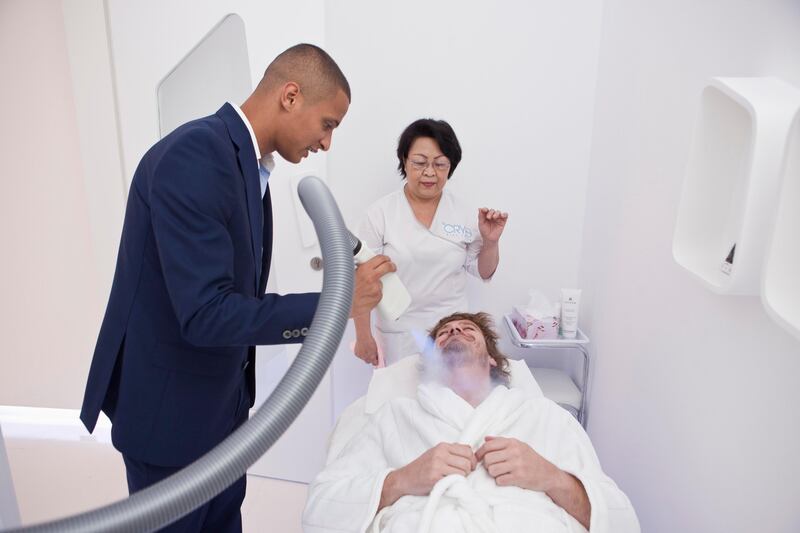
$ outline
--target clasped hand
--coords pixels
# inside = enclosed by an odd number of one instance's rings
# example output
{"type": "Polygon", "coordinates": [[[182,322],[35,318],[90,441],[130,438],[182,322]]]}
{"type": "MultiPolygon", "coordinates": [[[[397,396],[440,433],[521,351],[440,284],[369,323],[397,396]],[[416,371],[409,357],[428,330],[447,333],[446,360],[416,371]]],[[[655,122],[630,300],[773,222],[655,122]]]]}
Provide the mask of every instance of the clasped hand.
{"type": "Polygon", "coordinates": [[[475,453],[476,459],[482,463],[488,473],[495,481],[498,486],[514,486],[535,491],[548,492],[557,480],[560,469],[548,461],[527,444],[514,438],[486,436],[485,442],[475,453]]]}
{"type": "Polygon", "coordinates": [[[463,444],[441,443],[425,452],[415,460],[397,471],[402,488],[402,493],[423,496],[429,494],[435,484],[444,477],[454,474],[468,476],[481,462],[498,486],[515,486],[526,489],[545,492],[551,488],[557,479],[560,470],[525,443],[513,438],[487,436],[483,445],[474,453],[470,447],[463,444]]]}

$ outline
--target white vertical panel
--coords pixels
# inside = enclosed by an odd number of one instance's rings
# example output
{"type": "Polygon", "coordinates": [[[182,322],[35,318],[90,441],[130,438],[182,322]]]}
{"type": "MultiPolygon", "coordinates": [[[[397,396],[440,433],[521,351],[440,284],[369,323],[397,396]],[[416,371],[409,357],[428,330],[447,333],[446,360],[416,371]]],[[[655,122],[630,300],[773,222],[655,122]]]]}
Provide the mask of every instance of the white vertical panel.
{"type": "Polygon", "coordinates": [[[12,478],[3,436],[1,427],[0,429],[0,528],[5,529],[13,527],[18,527],[20,524],[20,517],[12,478]]]}
{"type": "Polygon", "coordinates": [[[671,243],[702,90],[712,75],[777,76],[800,88],[800,3],[783,1],[706,3],[689,0],[647,2],[604,0],[604,19],[585,230],[580,279],[585,291],[581,305],[595,360],[589,431],[604,468],[631,498],[646,533],[702,532],[706,531],[796,533],[800,524],[800,485],[800,426],[796,422],[796,406],[800,405],[800,342],[769,319],[756,296],[719,297],[691,279],[671,258],[671,243]]]}
{"type": "Polygon", "coordinates": [[[248,97],[252,89],[246,38],[243,19],[235,14],[229,14],[216,25],[201,40],[164,78],[157,87],[160,136],[163,137],[179,126],[191,120],[212,114],[220,107],[220,102],[231,101],[239,104],[248,97]]]}
{"type": "Polygon", "coordinates": [[[102,299],[110,292],[123,220],[127,187],[122,171],[122,159],[113,82],[113,69],[109,47],[105,5],[102,0],[62,0],[62,7],[78,131],[92,242],[93,260],[98,276],[98,298],[102,299]]]}

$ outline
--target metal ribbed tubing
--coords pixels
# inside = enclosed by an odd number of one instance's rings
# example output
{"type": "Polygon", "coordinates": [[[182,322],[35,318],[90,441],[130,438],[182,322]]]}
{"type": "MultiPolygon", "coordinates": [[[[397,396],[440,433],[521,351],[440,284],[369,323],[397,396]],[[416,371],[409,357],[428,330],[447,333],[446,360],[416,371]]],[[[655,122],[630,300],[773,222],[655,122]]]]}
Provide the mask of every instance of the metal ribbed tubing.
{"type": "Polygon", "coordinates": [[[177,520],[209,501],[246,473],[247,468],[263,455],[291,424],[305,406],[323,377],[333,358],[343,335],[349,315],[354,287],[353,249],[350,237],[334,199],[327,187],[319,178],[308,176],[299,183],[298,190],[303,205],[313,222],[321,247],[324,264],[322,293],[308,333],[296,359],[273,392],[254,416],[213,449],[190,465],[166,479],[123,500],[95,510],[47,523],[14,530],[30,532],[147,532],[159,529],[177,520]]]}

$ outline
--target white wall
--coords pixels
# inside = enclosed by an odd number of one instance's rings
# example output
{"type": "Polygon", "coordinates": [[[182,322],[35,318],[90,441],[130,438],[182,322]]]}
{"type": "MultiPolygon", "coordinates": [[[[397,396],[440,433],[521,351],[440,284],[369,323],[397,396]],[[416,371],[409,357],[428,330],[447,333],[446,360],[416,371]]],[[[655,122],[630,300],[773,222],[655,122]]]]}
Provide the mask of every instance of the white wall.
{"type": "Polygon", "coordinates": [[[504,1],[491,3],[415,0],[391,3],[358,0],[329,4],[326,14],[326,44],[348,77],[354,94],[349,114],[335,135],[329,159],[329,174],[336,197],[349,225],[356,226],[369,203],[401,186],[395,153],[400,132],[412,121],[426,116],[450,121],[462,145],[463,158],[448,186],[476,208],[487,204],[510,212],[509,224],[501,242],[501,266],[491,286],[471,285],[475,308],[501,314],[525,297],[530,286],[554,290],[576,284],[580,254],[601,17],[601,2],[537,2],[504,1]]]}
{"type": "MultiPolygon", "coordinates": [[[[0,240],[3,252],[1,271],[3,296],[0,306],[0,404],[39,406],[78,407],[81,403],[87,371],[105,302],[101,284],[105,278],[102,266],[95,262],[94,234],[92,227],[92,196],[87,194],[80,142],[82,131],[78,126],[62,4],[57,0],[34,2],[7,0],[0,4],[0,72],[4,72],[0,92],[0,163],[0,240]]],[[[113,219],[104,223],[113,226],[113,219]]]]}
{"type": "MultiPolygon", "coordinates": [[[[329,181],[347,223],[353,230],[372,201],[402,186],[395,156],[398,137],[408,124],[421,117],[445,119],[452,125],[462,146],[463,159],[447,187],[459,194],[468,205],[478,206],[496,207],[511,213],[502,241],[500,267],[489,286],[471,279],[468,288],[472,309],[487,311],[498,317],[514,304],[526,302],[528,289],[541,288],[553,299],[561,287],[575,286],[578,277],[601,21],[601,2],[525,2],[508,0],[492,3],[414,0],[394,3],[353,0],[326,5],[326,46],[349,79],[354,97],[347,116],[335,134],[328,162],[329,181]]],[[[336,413],[363,393],[370,372],[347,349],[355,336],[350,328],[334,363],[334,409],[336,413]]],[[[503,341],[502,348],[514,357],[531,356],[503,341]]]]}
{"type": "Polygon", "coordinates": [[[671,255],[672,236],[691,137],[703,84],[711,76],[779,76],[800,88],[800,4],[791,1],[725,2],[605,0],[580,285],[587,289],[582,321],[592,337],[595,367],[588,429],[606,469],[630,495],[646,532],[795,532],[800,528],[800,493],[796,481],[800,473],[800,431],[795,410],[799,403],[800,343],[768,319],[757,297],[715,296],[676,264],[671,255]]]}

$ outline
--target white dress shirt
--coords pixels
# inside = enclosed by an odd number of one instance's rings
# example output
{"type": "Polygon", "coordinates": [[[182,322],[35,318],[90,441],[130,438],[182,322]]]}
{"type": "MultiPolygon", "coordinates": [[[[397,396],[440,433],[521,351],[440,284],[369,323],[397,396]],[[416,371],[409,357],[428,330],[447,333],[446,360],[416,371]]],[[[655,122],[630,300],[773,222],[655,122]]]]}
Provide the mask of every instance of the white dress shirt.
{"type": "Polygon", "coordinates": [[[266,154],[262,156],[259,147],[258,142],[253,129],[249,121],[239,106],[229,102],[236,111],[246,126],[251,138],[255,151],[256,158],[259,165],[259,173],[262,199],[263,199],[269,177],[275,166],[274,158],[271,153],[266,154]]]}

